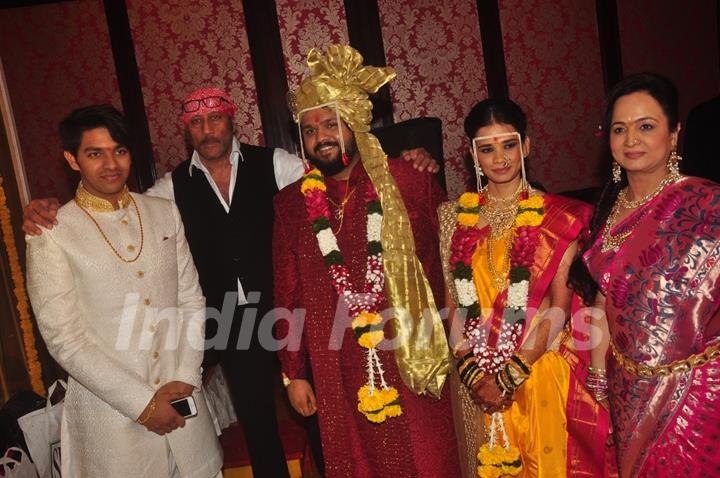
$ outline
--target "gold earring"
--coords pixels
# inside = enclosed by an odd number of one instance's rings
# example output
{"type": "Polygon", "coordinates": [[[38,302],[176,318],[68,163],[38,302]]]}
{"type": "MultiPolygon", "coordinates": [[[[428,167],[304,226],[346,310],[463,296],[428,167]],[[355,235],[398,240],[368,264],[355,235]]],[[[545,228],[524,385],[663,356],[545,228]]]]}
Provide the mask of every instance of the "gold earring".
{"type": "Polygon", "coordinates": [[[485,189],[482,185],[482,176],[484,175],[482,169],[479,164],[480,163],[475,162],[476,178],[476,184],[477,192],[480,193],[485,189]]]}
{"type": "Polygon", "coordinates": [[[621,180],[621,167],[617,161],[613,161],[612,172],[612,179],[613,183],[619,183],[621,180]]]}
{"type": "Polygon", "coordinates": [[[667,165],[670,175],[675,176],[679,176],[679,163],[682,159],[682,156],[679,155],[676,150],[672,150],[668,159],[667,165]]]}

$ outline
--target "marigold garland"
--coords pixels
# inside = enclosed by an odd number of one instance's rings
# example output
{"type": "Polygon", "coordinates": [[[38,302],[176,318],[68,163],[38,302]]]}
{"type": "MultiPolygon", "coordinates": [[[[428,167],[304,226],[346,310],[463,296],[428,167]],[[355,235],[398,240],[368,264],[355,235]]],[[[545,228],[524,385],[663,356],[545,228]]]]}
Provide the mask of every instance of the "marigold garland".
{"type": "Polygon", "coordinates": [[[17,302],[16,308],[18,312],[20,325],[23,337],[23,343],[31,386],[34,392],[45,397],[46,392],[42,377],[42,369],[35,345],[34,329],[29,311],[29,305],[25,285],[24,275],[20,266],[19,257],[15,243],[15,238],[12,226],[10,211],[8,207],[2,177],[0,177],[0,227],[2,231],[3,239],[7,253],[11,276],[14,287],[13,291],[17,302]]]}
{"type": "Polygon", "coordinates": [[[349,270],[343,259],[335,236],[330,226],[330,213],[324,177],[318,169],[313,169],[305,173],[301,185],[301,191],[304,196],[308,219],[316,236],[320,250],[338,296],[346,301],[353,320],[351,325],[354,336],[359,345],[367,350],[367,360],[366,367],[368,375],[367,383],[358,390],[358,410],[372,423],[382,423],[388,418],[400,416],[402,412],[398,391],[393,387],[388,386],[384,378],[384,371],[375,347],[384,339],[382,316],[378,313],[379,305],[384,302],[384,273],[383,269],[381,236],[383,213],[379,199],[373,186],[370,182],[365,197],[367,204],[367,263],[364,290],[356,290],[351,283],[349,270]]]}
{"type": "MultiPolygon", "coordinates": [[[[467,309],[467,319],[465,323],[465,336],[476,358],[476,363],[484,375],[498,374],[516,350],[524,328],[524,317],[528,302],[530,271],[539,239],[538,228],[542,223],[544,215],[544,198],[539,195],[528,197],[526,192],[519,202],[511,236],[509,282],[500,331],[493,348],[489,346],[487,334],[483,328],[481,312],[472,270],[472,258],[481,234],[477,227],[481,208],[486,202],[485,196],[474,192],[465,192],[457,201],[457,226],[452,238],[450,264],[460,306],[467,309]],[[519,320],[505,320],[505,316],[519,320]]],[[[490,442],[483,445],[479,450],[477,474],[481,478],[494,478],[507,475],[516,476],[523,469],[518,448],[510,445],[505,434],[502,414],[496,412],[492,417],[490,442]],[[505,440],[503,446],[497,446],[495,439],[497,431],[501,431],[505,440]]]]}

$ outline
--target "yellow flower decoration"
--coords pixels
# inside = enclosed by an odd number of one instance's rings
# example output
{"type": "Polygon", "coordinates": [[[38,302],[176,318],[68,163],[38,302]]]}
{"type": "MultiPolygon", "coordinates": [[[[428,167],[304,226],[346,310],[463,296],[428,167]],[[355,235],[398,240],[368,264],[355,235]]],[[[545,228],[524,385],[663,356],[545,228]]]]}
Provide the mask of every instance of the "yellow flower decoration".
{"type": "Polygon", "coordinates": [[[397,417],[401,415],[402,415],[402,409],[400,405],[391,405],[384,408],[385,413],[388,418],[397,417]]]}
{"type": "Polygon", "coordinates": [[[514,224],[518,227],[527,226],[538,226],[542,224],[543,216],[535,211],[525,211],[517,216],[514,224]]]}
{"type": "Polygon", "coordinates": [[[536,196],[531,196],[527,199],[520,201],[519,207],[523,209],[541,209],[544,205],[544,198],[540,195],[534,195],[536,196]]]}
{"type": "Polygon", "coordinates": [[[497,446],[491,449],[487,443],[481,446],[477,455],[479,465],[477,468],[477,474],[479,478],[495,478],[503,476],[517,476],[522,470],[522,463],[520,453],[517,447],[512,446],[507,450],[501,446],[497,446]]]}
{"type": "Polygon", "coordinates": [[[358,339],[358,343],[361,347],[369,349],[376,347],[384,338],[384,333],[382,329],[377,331],[372,331],[363,333],[358,339]]]}
{"type": "Polygon", "coordinates": [[[358,328],[364,327],[368,325],[374,325],[378,324],[382,322],[382,318],[378,313],[364,311],[357,315],[351,324],[353,329],[358,328]]]}
{"type": "Polygon", "coordinates": [[[482,465],[477,467],[477,476],[480,478],[500,478],[504,473],[502,468],[498,466],[490,465],[482,465]]]}
{"type": "Polygon", "coordinates": [[[4,179],[0,176],[0,228],[7,257],[13,285],[13,291],[16,301],[16,309],[18,313],[24,348],[27,369],[33,391],[41,396],[45,396],[45,388],[42,378],[42,368],[36,347],[33,327],[25,284],[25,276],[21,267],[18,253],[15,243],[15,239],[6,195],[2,184],[4,179]]]}
{"type": "Polygon", "coordinates": [[[322,191],[326,191],[326,186],[324,182],[316,179],[307,177],[303,181],[301,185],[301,191],[303,194],[308,190],[317,189],[322,191]]]}
{"type": "Polygon", "coordinates": [[[471,208],[475,208],[479,206],[479,194],[471,192],[465,192],[459,197],[458,202],[459,206],[467,209],[471,208]]]}
{"type": "Polygon", "coordinates": [[[399,396],[397,389],[390,387],[386,389],[376,388],[371,396],[368,385],[365,385],[358,390],[358,410],[365,415],[368,420],[374,423],[382,423],[388,418],[392,418],[402,415],[402,409],[398,402],[399,396]]]}
{"type": "Polygon", "coordinates": [[[365,413],[365,415],[370,422],[375,423],[381,423],[385,421],[387,417],[384,408],[376,413],[365,413]]]}
{"type": "Polygon", "coordinates": [[[476,226],[479,220],[479,214],[463,213],[458,213],[458,222],[461,226],[468,227],[472,227],[476,226]]]}

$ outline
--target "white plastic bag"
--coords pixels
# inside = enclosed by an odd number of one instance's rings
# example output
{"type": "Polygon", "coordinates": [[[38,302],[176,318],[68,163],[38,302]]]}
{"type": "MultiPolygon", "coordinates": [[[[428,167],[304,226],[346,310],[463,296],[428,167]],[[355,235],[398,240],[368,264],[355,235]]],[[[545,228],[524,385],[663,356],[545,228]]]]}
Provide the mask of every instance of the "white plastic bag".
{"type": "Polygon", "coordinates": [[[37,478],[38,476],[36,468],[24,451],[17,447],[9,447],[4,456],[0,458],[0,473],[6,478],[37,478]]]}
{"type": "Polygon", "coordinates": [[[18,418],[18,423],[23,432],[32,459],[36,466],[40,478],[60,478],[60,430],[64,399],[53,405],[51,399],[58,383],[67,391],[66,381],[58,380],[50,386],[45,407],[18,418]]]}
{"type": "Polygon", "coordinates": [[[221,430],[225,429],[233,423],[237,422],[237,418],[226,379],[221,365],[217,364],[214,368],[210,379],[204,389],[206,400],[219,436],[221,430]]]}

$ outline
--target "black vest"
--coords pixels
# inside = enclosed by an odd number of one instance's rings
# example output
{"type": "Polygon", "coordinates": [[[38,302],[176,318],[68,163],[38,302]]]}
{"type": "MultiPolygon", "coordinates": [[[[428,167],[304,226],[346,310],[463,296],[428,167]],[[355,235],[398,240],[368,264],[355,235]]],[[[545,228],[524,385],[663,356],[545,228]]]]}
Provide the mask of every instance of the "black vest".
{"type": "Polygon", "coordinates": [[[241,144],[242,159],[238,163],[237,174],[229,214],[223,207],[202,171],[195,168],[191,177],[189,173],[190,159],[180,164],[172,173],[175,201],[183,220],[187,238],[198,273],[201,286],[209,307],[214,307],[221,311],[225,293],[237,291],[237,279],[239,278],[246,296],[253,292],[260,292],[259,302],[251,301],[251,307],[256,303],[259,310],[258,321],[265,312],[271,309],[273,301],[272,260],[273,197],[278,190],[273,167],[273,149],[241,144]]]}

